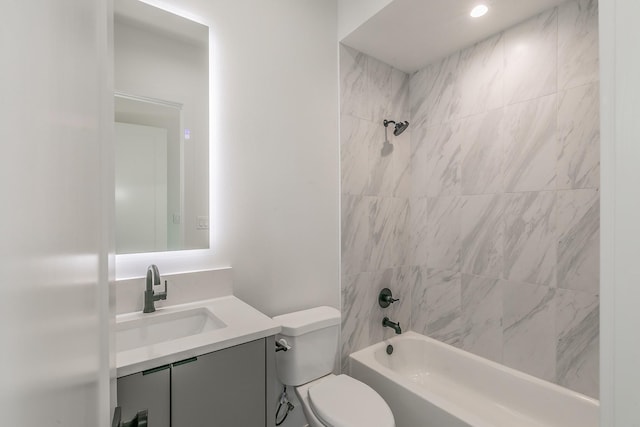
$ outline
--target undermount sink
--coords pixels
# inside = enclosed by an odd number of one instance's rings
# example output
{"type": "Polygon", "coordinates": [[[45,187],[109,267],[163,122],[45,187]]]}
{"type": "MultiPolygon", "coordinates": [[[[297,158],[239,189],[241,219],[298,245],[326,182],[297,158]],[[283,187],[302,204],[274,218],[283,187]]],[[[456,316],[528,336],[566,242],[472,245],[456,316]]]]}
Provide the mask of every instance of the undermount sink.
{"type": "Polygon", "coordinates": [[[164,312],[160,310],[152,314],[133,313],[118,317],[116,324],[116,351],[121,352],[204,333],[226,327],[226,324],[205,307],[199,307],[186,310],[164,312]]]}

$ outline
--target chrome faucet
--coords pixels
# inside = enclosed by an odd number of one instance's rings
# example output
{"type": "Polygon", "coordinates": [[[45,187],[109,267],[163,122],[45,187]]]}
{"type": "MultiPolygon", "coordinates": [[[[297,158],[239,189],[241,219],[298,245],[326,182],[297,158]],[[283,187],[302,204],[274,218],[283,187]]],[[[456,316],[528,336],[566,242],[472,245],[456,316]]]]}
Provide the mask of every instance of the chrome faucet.
{"type": "Polygon", "coordinates": [[[146,277],[146,289],[144,293],[144,304],[143,313],[150,313],[155,311],[155,307],[154,302],[160,300],[166,300],[167,296],[167,281],[164,282],[164,291],[156,294],[153,289],[154,286],[159,286],[161,281],[158,268],[154,263],[148,267],[146,277]]]}
{"type": "Polygon", "coordinates": [[[393,329],[394,329],[396,334],[400,334],[402,333],[401,328],[399,322],[395,322],[391,321],[388,317],[384,317],[383,321],[382,322],[383,327],[389,327],[393,329]]]}

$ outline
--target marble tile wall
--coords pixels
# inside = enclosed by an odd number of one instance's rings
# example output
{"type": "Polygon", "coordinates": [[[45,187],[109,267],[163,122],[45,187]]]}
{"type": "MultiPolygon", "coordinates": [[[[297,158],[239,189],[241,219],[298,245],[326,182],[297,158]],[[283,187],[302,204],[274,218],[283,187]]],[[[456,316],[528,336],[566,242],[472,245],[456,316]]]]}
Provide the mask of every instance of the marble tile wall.
{"type": "Polygon", "coordinates": [[[495,361],[592,396],[598,397],[599,283],[599,132],[597,0],[572,0],[425,68],[410,76],[411,136],[408,269],[416,270],[412,291],[411,328],[495,361]]]}
{"type": "Polygon", "coordinates": [[[411,301],[410,296],[415,283],[419,283],[419,270],[411,267],[410,259],[415,256],[409,252],[409,240],[414,239],[410,232],[410,223],[415,216],[410,205],[410,191],[411,127],[399,136],[393,136],[393,125],[388,128],[386,144],[383,120],[410,121],[409,92],[409,75],[377,60],[345,46],[340,46],[341,88],[341,151],[342,301],[342,369],[346,371],[347,354],[394,335],[393,330],[381,326],[383,316],[388,316],[406,330],[410,329],[411,301]],[[383,311],[377,304],[378,292],[385,287],[393,289],[395,295],[401,296],[400,301],[383,311]]]}
{"type": "Polygon", "coordinates": [[[342,369],[346,370],[347,354],[394,335],[380,325],[385,314],[402,325],[495,361],[592,396],[598,396],[599,306],[599,132],[597,0],[571,0],[420,70],[410,76],[346,46],[340,46],[341,95],[342,369]],[[385,156],[383,119],[409,120],[412,126],[398,138],[388,132],[393,151],[385,156]],[[378,291],[389,286],[401,300],[384,311],[376,303],[378,291]]]}

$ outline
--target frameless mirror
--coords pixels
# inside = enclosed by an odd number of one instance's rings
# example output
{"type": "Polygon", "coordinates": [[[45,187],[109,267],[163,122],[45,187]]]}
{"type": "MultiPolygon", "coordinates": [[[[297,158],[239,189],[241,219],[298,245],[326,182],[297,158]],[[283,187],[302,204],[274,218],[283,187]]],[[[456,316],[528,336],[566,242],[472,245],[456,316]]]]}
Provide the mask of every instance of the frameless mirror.
{"type": "Polygon", "coordinates": [[[114,5],[114,49],[115,123],[116,253],[121,254],[209,248],[209,32],[208,27],[136,0],[115,0],[114,5]]]}

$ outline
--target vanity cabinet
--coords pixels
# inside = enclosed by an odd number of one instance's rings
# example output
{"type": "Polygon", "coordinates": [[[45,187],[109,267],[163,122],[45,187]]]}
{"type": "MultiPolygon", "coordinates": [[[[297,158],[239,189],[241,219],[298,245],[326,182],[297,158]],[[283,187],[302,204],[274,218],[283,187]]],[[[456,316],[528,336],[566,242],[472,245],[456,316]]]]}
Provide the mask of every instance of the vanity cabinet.
{"type": "Polygon", "coordinates": [[[118,378],[118,405],[122,407],[124,420],[133,417],[139,410],[149,409],[149,427],[213,427],[217,426],[234,427],[266,426],[266,414],[267,344],[271,342],[269,349],[273,352],[273,337],[250,342],[128,376],[118,378]]]}
{"type": "Polygon", "coordinates": [[[153,369],[119,378],[117,380],[117,398],[118,404],[122,409],[122,420],[130,420],[136,416],[137,412],[144,409],[148,409],[148,423],[149,427],[170,427],[171,389],[170,365],[153,369]]]}
{"type": "Polygon", "coordinates": [[[248,426],[265,426],[265,344],[263,339],[202,356],[191,362],[172,367],[172,427],[248,426]]]}

